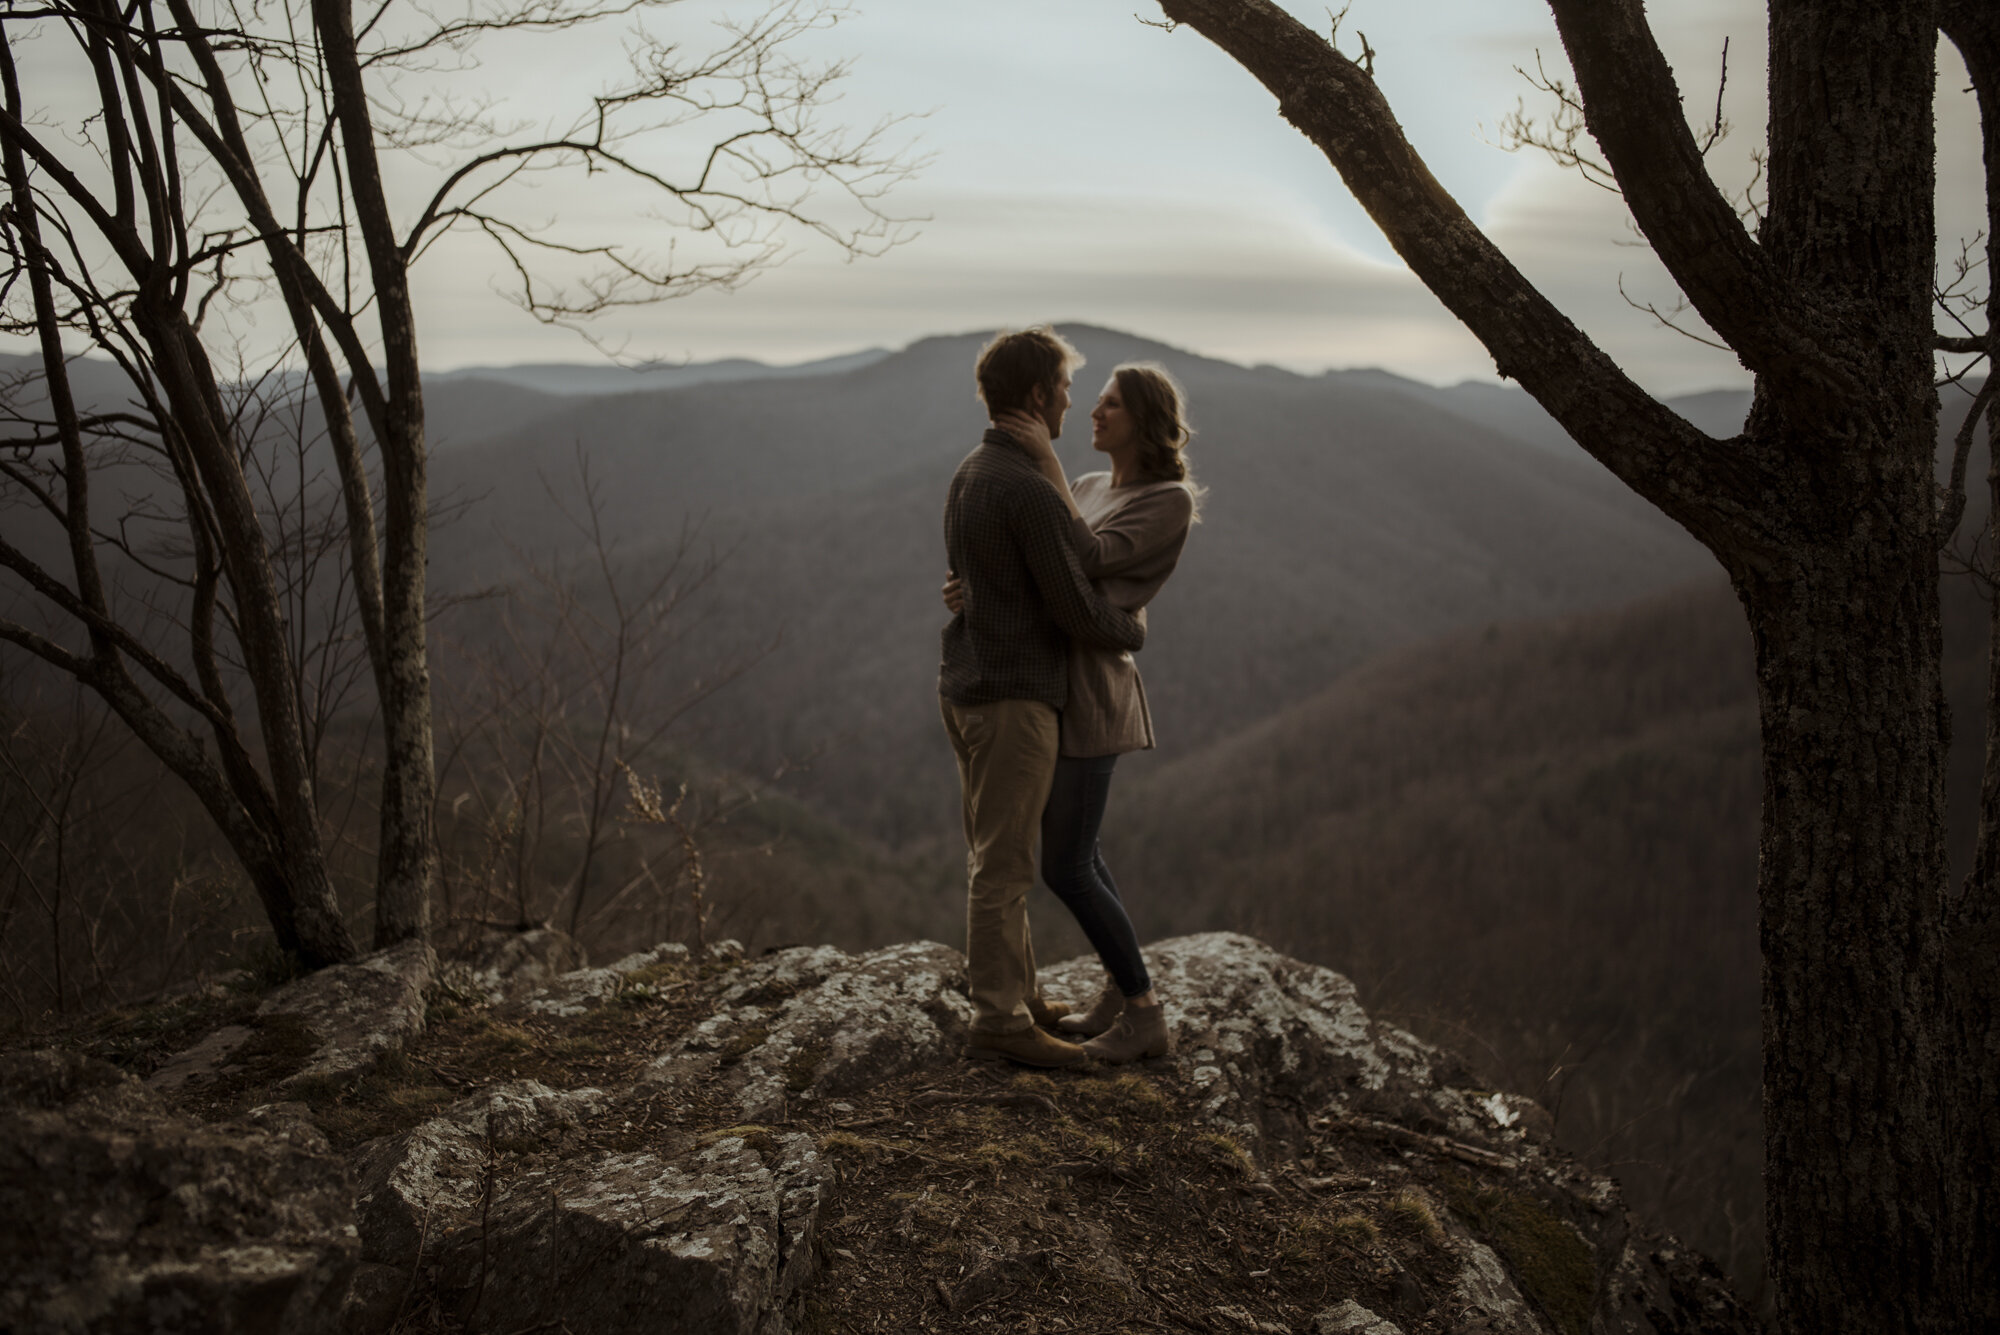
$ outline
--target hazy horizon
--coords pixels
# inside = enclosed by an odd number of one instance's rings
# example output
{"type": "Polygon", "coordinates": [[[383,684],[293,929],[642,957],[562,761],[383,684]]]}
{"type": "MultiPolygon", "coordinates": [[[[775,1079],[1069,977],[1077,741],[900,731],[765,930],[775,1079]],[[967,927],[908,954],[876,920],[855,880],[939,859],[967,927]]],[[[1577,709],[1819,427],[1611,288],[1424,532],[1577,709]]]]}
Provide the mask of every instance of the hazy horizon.
{"type": "MultiPolygon", "coordinates": [[[[889,137],[925,164],[885,202],[916,234],[881,257],[853,260],[809,230],[784,235],[785,261],[735,291],[708,290],[593,320],[590,337],[632,359],[675,365],[747,357],[782,365],[909,343],[940,331],[1016,326],[1067,314],[1236,362],[1301,372],[1376,368],[1430,384],[1499,383],[1490,357],[1396,257],[1321,154],[1281,119],[1270,93],[1192,29],[1164,33],[1127,7],[1026,0],[998,12],[910,0],[865,0],[786,50],[804,60],[850,64],[820,119],[861,130],[900,117],[889,137]]],[[[1365,32],[1378,81],[1430,169],[1520,270],[1642,385],[1662,396],[1749,385],[1734,355],[1671,332],[1620,296],[1672,310],[1678,293],[1650,251],[1635,239],[1622,199],[1533,153],[1503,151],[1501,125],[1521,101],[1534,114],[1546,100],[1517,71],[1544,61],[1551,77],[1568,77],[1561,44],[1545,5],[1533,0],[1437,0],[1421,7],[1357,0],[1340,24],[1340,49],[1355,54],[1365,32]]],[[[423,357],[437,369],[591,362],[590,346],[570,329],[538,323],[507,304],[507,261],[473,233],[442,237],[412,273],[423,357]]],[[[1742,0],[1694,0],[1648,14],[1696,121],[1714,114],[1725,39],[1729,73],[1720,108],[1734,130],[1708,158],[1718,182],[1740,190],[1764,137],[1766,28],[1761,6],[1742,0]]],[[[404,79],[399,95],[486,98],[519,125],[557,124],[620,73],[621,46],[594,32],[497,36],[457,69],[404,79]]],[[[703,238],[656,215],[656,201],[632,188],[558,174],[509,186],[509,210],[565,235],[699,260],[703,238]]],[[[1983,220],[1978,119],[1955,48],[1940,45],[1937,109],[1939,254],[1949,257],[1983,220]]],[[[735,11],[725,0],[688,0],[655,24],[662,35],[700,51],[715,43],[713,22],[735,11]]],[[[254,354],[285,325],[266,293],[214,337],[222,355],[241,336],[254,354]]],[[[388,165],[392,209],[407,220],[434,187],[438,169],[396,156],[388,165]]],[[[49,83],[38,113],[60,123],[81,121],[91,83],[85,72],[49,83]]],[[[663,161],[705,142],[699,122],[659,141],[663,161]]],[[[1287,8],[1323,32],[1323,7],[1294,0],[1287,8]]]]}

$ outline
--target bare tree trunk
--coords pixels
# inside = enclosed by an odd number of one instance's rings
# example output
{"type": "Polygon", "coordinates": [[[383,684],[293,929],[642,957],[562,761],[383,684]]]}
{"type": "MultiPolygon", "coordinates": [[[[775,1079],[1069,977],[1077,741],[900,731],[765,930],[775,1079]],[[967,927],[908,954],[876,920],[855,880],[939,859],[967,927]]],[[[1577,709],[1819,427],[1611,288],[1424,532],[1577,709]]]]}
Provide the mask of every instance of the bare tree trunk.
{"type": "Polygon", "coordinates": [[[1905,473],[1906,485],[1872,504],[1823,515],[1819,541],[1781,569],[1738,581],[1756,645],[1765,780],[1760,865],[1768,1267],[1776,1285],[1781,1329],[1798,1332],[1971,1330],[1953,1322],[1962,1302],[1943,1218],[1948,1173],[1942,1105],[1939,887],[1945,876],[1941,780],[1945,744],[1934,548],[1926,546],[1932,500],[1929,479],[1905,473]],[[1875,526],[1899,519],[1907,524],[1900,541],[1875,526]]]}
{"type": "MultiPolygon", "coordinates": [[[[1962,1229],[1958,1260],[1968,1275],[1969,1316],[1987,1329],[2000,1329],[2000,1287],[1991,1277],[2000,1253],[2000,1141],[2000,596],[1990,602],[1989,666],[1980,821],[1973,870],[1958,897],[1948,906],[1945,981],[1949,1010],[1957,1028],[1944,1055],[1946,1078],[1953,1083],[1948,1109],[1955,1229],[1962,1229]]],[[[1981,0],[1942,0],[1938,21],[1965,61],[1980,107],[1988,216],[1986,227],[1988,288],[1985,372],[1991,389],[2000,355],[2000,313],[1996,313],[1992,284],[2000,273],[2000,14],[1981,0]]],[[[2000,419],[1989,397],[1986,420],[1989,457],[1989,552],[2000,552],[2000,419]]]]}
{"type": "MultiPolygon", "coordinates": [[[[167,302],[163,277],[145,286],[131,308],[177,410],[180,438],[200,471],[225,539],[222,547],[275,791],[265,792],[252,776],[249,792],[234,792],[193,739],[169,720],[134,686],[119,658],[92,546],[87,503],[87,468],[60,343],[49,273],[24,156],[16,139],[7,139],[5,166],[29,270],[46,374],[63,441],[72,564],[92,646],[89,659],[78,659],[46,643],[37,652],[95,688],[148,745],[194,787],[250,873],[282,948],[313,967],[352,958],[355,950],[338,910],[324,861],[278,598],[262,530],[238,461],[222,428],[224,416],[207,360],[180,310],[167,302]]],[[[18,122],[22,107],[10,45],[0,52],[8,112],[18,122]]],[[[218,731],[225,759],[240,749],[226,727],[218,731]]]]}
{"type": "Polygon", "coordinates": [[[1785,534],[1781,558],[1739,578],[1757,645],[1766,778],[1760,882],[1768,1250],[1783,1329],[1969,1330],[1949,1203],[1943,998],[1943,760],[1948,729],[1942,693],[1934,471],[1937,446],[1933,359],[1935,13],[1927,6],[1777,0],[1771,6],[1770,210],[1759,241],[1791,286],[1828,311],[1867,312],[1822,325],[1818,359],[1838,376],[1866,375],[1867,392],[1815,394],[1806,384],[1760,381],[1749,433],[1784,453],[1801,485],[1758,506],[1785,534]]]}
{"type": "Polygon", "coordinates": [[[382,461],[384,494],[384,546],[381,566],[382,633],[377,675],[385,732],[375,936],[377,947],[430,933],[430,893],[439,865],[433,822],[435,787],[431,697],[426,634],[427,468],[423,402],[414,310],[408,283],[408,256],[397,242],[383,184],[355,41],[350,0],[313,0],[313,15],[329,78],[358,223],[367,251],[383,339],[388,394],[377,440],[382,461]]]}
{"type": "Polygon", "coordinates": [[[1728,568],[1756,638],[1766,782],[1761,868],[1769,1261],[1786,1332],[1985,1330],[2000,1278],[1973,1212],[1990,1209],[1992,1158],[1967,1123],[1992,1120],[1991,1021],[1948,1020],[1943,975],[1948,954],[1992,987],[1991,938],[1945,943],[1942,773],[1947,729],[1941,685],[1935,497],[1936,399],[1932,386],[1934,6],[1861,0],[1772,0],[1770,205],[1761,234],[1752,238],[1708,176],[1639,0],[1551,0],[1590,126],[1642,231],[1701,315],[1757,375],[1757,400],[1743,436],[1712,441],[1644,393],[1513,268],[1439,185],[1405,140],[1372,77],[1267,0],[1162,0],[1162,12],[1216,42],[1277,94],[1282,114],[1318,144],[1412,269],[1582,445],[1706,544],[1728,568]],[[1955,1043],[1969,1043],[1979,1075],[1951,1075],[1955,1043]]]}
{"type": "Polygon", "coordinates": [[[311,780],[280,600],[261,523],[224,425],[226,418],[205,353],[178,307],[155,305],[143,295],[134,307],[135,320],[153,350],[157,371],[211,503],[221,534],[220,551],[234,597],[236,626],[258,714],[259,730],[271,779],[271,798],[275,823],[270,861],[287,889],[300,956],[311,967],[353,958],[356,948],[340,916],[323,853],[315,792],[311,780]]]}

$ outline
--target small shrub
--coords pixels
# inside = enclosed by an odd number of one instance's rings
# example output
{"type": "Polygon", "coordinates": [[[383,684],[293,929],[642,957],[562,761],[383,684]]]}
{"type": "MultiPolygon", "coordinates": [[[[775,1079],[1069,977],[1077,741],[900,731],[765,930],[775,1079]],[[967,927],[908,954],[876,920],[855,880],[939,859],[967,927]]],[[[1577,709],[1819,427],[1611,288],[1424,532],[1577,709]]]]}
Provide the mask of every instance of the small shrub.
{"type": "Polygon", "coordinates": [[[1387,1220],[1395,1231],[1406,1236],[1418,1237],[1435,1246],[1442,1246],[1445,1241],[1445,1233],[1429,1204],[1421,1195],[1413,1191],[1403,1191],[1393,1198],[1385,1208],[1387,1220]]]}

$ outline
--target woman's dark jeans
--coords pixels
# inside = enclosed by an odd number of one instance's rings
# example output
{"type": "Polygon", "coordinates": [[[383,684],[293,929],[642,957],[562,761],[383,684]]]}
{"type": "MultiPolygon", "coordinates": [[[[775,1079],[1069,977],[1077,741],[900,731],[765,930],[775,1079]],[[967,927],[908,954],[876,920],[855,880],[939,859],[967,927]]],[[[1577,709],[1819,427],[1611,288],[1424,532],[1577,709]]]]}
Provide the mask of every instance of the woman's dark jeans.
{"type": "Polygon", "coordinates": [[[1129,998],[1145,994],[1151,986],[1132,925],[1099,848],[1098,836],[1117,755],[1094,757],[1059,757],[1041,823],[1043,880],[1070,910],[1121,992],[1129,998]]]}

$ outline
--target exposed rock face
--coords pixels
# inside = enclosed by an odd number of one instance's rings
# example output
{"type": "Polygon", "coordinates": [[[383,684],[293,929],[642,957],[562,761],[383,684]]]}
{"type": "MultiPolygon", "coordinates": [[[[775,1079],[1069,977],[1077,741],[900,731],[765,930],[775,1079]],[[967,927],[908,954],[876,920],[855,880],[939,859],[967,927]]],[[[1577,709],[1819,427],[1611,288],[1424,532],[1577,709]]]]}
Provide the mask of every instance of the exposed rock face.
{"type": "Polygon", "coordinates": [[[588,968],[587,952],[574,938],[558,930],[544,927],[522,932],[491,931],[481,942],[477,954],[467,967],[472,985],[493,1002],[518,998],[552,982],[556,977],[588,968]]]}
{"type": "Polygon", "coordinates": [[[475,1322],[503,1313],[510,1324],[565,1321],[571,1328],[612,1335],[669,1329],[749,1335],[785,1329],[780,1309],[812,1266],[812,1243],[827,1173],[812,1136],[752,1131],[677,1155],[645,1151],[593,1155],[515,1178],[495,1203],[484,1234],[456,1240],[442,1258],[440,1288],[463,1301],[459,1309],[475,1322]]]}
{"type": "Polygon", "coordinates": [[[1313,1324],[1313,1335],[1403,1335],[1401,1329],[1394,1323],[1378,1316],[1351,1298],[1316,1315],[1313,1324]]]}
{"type": "Polygon", "coordinates": [[[965,995],[964,956],[948,947],[928,942],[893,946],[853,958],[831,947],[789,949],[745,967],[722,997],[715,1016],[654,1062],[641,1083],[670,1093],[698,1082],[728,1088],[746,1122],[782,1118],[788,1106],[840,1095],[926,1066],[958,1060],[973,1010],[965,995]]]}
{"type": "MultiPolygon", "coordinates": [[[[1428,1202],[1464,1263],[1456,1298],[1490,1335],[1545,1335],[1550,1308],[1574,1300],[1576,1329],[1625,1333],[1755,1331],[1758,1326],[1734,1300],[1713,1264],[1646,1234],[1624,1210],[1614,1181],[1583,1170],[1546,1141],[1547,1115],[1529,1099],[1464,1089],[1468,1074],[1458,1058],[1367,1016],[1350,981],[1332,970],[1291,959],[1242,934],[1208,933],[1149,946],[1147,959],[1176,1036],[1176,1060],[1193,1083],[1207,1092],[1202,1112],[1244,1142],[1269,1149],[1298,1143],[1310,1118],[1419,1152],[1509,1174],[1508,1190],[1428,1202]],[[1456,1220],[1469,1213],[1522,1258],[1517,1267],[1456,1220]],[[1532,1301],[1521,1292],[1522,1266],[1546,1289],[1532,1301]]],[[[1044,975],[1053,994],[1088,996],[1101,981],[1095,960],[1072,960],[1044,975]]]]}
{"type": "MultiPolygon", "coordinates": [[[[1378,1114],[1448,1121],[1467,1134],[1476,1126],[1468,1102],[1447,1083],[1465,1079],[1462,1063],[1401,1030],[1374,1022],[1359,1003],[1353,983],[1332,970],[1291,959],[1244,935],[1211,933],[1163,942],[1148,948],[1147,961],[1175,1037],[1176,1059],[1205,1093],[1203,1114],[1256,1150],[1289,1146],[1304,1138],[1299,1109],[1322,1109],[1331,1094],[1378,1114]]],[[[1102,980],[1096,960],[1080,958],[1044,971],[1045,985],[1054,996],[1090,996],[1102,980]]]]}
{"type": "MultiPolygon", "coordinates": [[[[448,987],[489,997],[496,1018],[585,1026],[677,994],[705,1000],[605,1087],[561,1089],[521,1079],[487,1086],[409,1130],[357,1148],[351,1189],[296,1104],[261,1109],[243,1127],[204,1128],[171,1120],[135,1082],[46,1059],[0,1073],[21,1164],[0,1190],[63,1200],[71,1234],[18,1238],[33,1278],[0,1286],[0,1324],[59,1331],[83,1302],[120,1330],[193,1294],[262,1293],[271,1302],[215,1328],[321,1330],[337,1321],[349,1335],[386,1329],[414,1292],[466,1329],[566,1328],[606,1335],[646,1331],[786,1335],[821,1263],[860,1262],[821,1236],[841,1154],[911,1154],[835,1128],[893,1124],[911,1136],[958,1101],[1057,1107],[1031,1086],[990,1094],[898,1094],[869,1121],[838,1123],[877,1090],[931,1086],[958,1065],[970,1014],[961,955],[927,942],[851,956],[829,947],[787,949],[755,961],[693,962],[681,946],[662,946],[603,968],[550,972],[572,957],[562,942],[521,936],[448,987]],[[141,1202],[173,1201],[174,1228],[154,1230],[141,1202]],[[659,1115],[698,1104],[723,1122],[659,1115]],[[113,1145],[156,1146],[134,1158],[113,1145]]],[[[1234,934],[1207,934],[1154,944],[1147,953],[1178,1044],[1171,1066],[1154,1068],[1182,1111],[1142,1081],[1135,1096],[1185,1126],[1187,1103],[1243,1161],[1235,1190],[1268,1199],[1318,1190],[1297,1167],[1333,1139],[1365,1146],[1398,1187],[1376,1193],[1426,1237],[1424,1285],[1399,1294],[1388,1268],[1375,1310],[1351,1300],[1317,1311],[1307,1328],[1332,1335],[1747,1335],[1755,1329],[1709,1264],[1645,1234],[1625,1212],[1611,1180],[1583,1171],[1547,1143],[1547,1116],[1529,1100],[1477,1090],[1453,1057],[1367,1015],[1346,979],[1234,934]]],[[[312,1063],[291,1082],[344,1078],[338,1034],[379,1055],[414,1031],[432,961],[408,949],[265,1003],[314,1037],[312,1063]],[[379,1017],[403,1004],[413,1017],[402,1028],[379,1017]]],[[[1002,1239],[935,1289],[954,1317],[1079,1273],[1124,1293],[1153,1293],[1143,1251],[1120,1249],[1098,1223],[1076,1217],[1037,1243],[1002,1239]]],[[[1095,961],[1076,960],[1046,972],[1050,994],[1087,998],[1099,983],[1095,961]]],[[[1214,1329],[1286,1330],[1234,1300],[1207,1308],[1214,1329]]],[[[912,1197],[897,1230],[921,1241],[923,1201],[912,1197]]],[[[1078,1160],[1041,1165],[1047,1174],[1123,1172],[1078,1160]]]]}
{"type": "Polygon", "coordinates": [[[217,1332],[224,1335],[332,1333],[359,1252],[345,1167],[295,1109],[274,1108],[246,1123],[203,1125],[174,1115],[136,1081],[106,1064],[70,1054],[41,1052],[0,1057],[0,1254],[0,1329],[29,1333],[217,1332]]]}
{"type": "Polygon", "coordinates": [[[409,1268],[417,1264],[420,1248],[430,1237],[442,1238],[471,1220],[482,1199],[490,1138],[544,1138],[575,1126],[604,1100],[601,1091],[591,1089],[557,1092],[531,1081],[490,1086],[407,1135],[364,1146],[357,1156],[356,1211],[367,1261],[409,1268]]]}
{"type": "Polygon", "coordinates": [[[274,990],[258,1007],[253,1024],[225,1025],[160,1067],[146,1081],[157,1093],[170,1094],[212,1081],[239,1066],[250,1051],[266,1057],[273,1047],[290,1051],[279,1090],[286,1093],[356,1081],[424,1030],[427,991],[437,976],[437,956],[428,944],[410,940],[351,963],[331,966],[274,990]]]}
{"type": "Polygon", "coordinates": [[[359,1209],[367,1259],[406,1275],[428,1260],[447,1306],[473,1324],[502,1312],[514,1324],[561,1321],[603,1335],[662,1330],[753,1332],[783,1329],[778,1309],[812,1270],[814,1235],[828,1174],[812,1136],[748,1126],[687,1144],[549,1157],[544,1166],[497,1181],[487,1172],[489,1145],[559,1136],[604,1100],[595,1089],[557,1094],[536,1084],[492,1089],[365,1155],[359,1209]]]}
{"type": "Polygon", "coordinates": [[[259,1019],[267,1025],[289,1022],[301,1028],[317,1044],[301,1069],[285,1081],[286,1088],[296,1088],[309,1082],[335,1083],[359,1077],[423,1030],[426,1009],[425,994],[436,975],[437,959],[428,943],[408,941],[348,964],[330,966],[275,991],[259,1008],[259,1019]]]}

